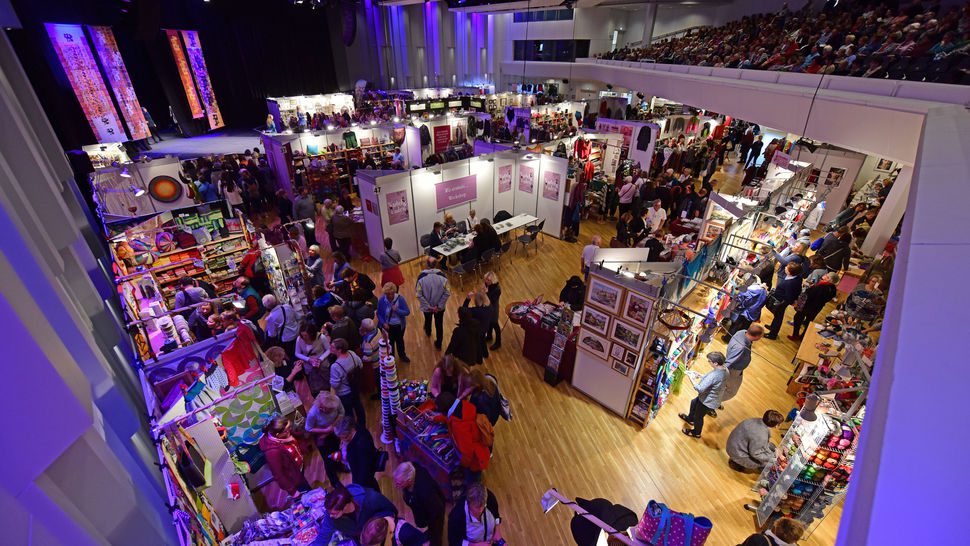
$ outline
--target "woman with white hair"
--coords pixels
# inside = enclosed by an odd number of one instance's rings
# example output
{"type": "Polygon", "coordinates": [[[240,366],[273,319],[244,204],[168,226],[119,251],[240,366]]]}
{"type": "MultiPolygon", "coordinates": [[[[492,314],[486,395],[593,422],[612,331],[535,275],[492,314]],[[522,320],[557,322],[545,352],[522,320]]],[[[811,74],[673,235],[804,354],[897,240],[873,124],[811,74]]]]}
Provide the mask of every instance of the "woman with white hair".
{"type": "Polygon", "coordinates": [[[374,320],[370,318],[365,318],[361,323],[359,331],[361,336],[361,360],[363,364],[361,382],[361,391],[365,394],[371,394],[371,400],[380,398],[377,391],[378,383],[379,351],[379,345],[382,338],[374,320]]]}
{"type": "Polygon", "coordinates": [[[275,296],[271,294],[262,296],[262,303],[267,312],[265,327],[267,345],[279,345],[285,350],[287,355],[291,360],[295,360],[295,347],[300,325],[299,318],[296,312],[290,304],[286,303],[280,304],[275,296]]]}
{"type": "Polygon", "coordinates": [[[397,466],[393,474],[394,485],[401,491],[403,500],[411,509],[415,526],[425,531],[432,546],[441,546],[443,537],[446,501],[440,489],[427,470],[415,463],[409,462],[403,462],[397,466]]]}
{"type": "Polygon", "coordinates": [[[331,392],[325,391],[317,395],[312,406],[308,411],[305,423],[305,430],[311,434],[324,462],[325,472],[332,487],[340,484],[339,473],[343,468],[342,463],[334,460],[331,455],[340,451],[340,441],[334,433],[334,428],[337,421],[345,415],[345,410],[338,396],[331,392]]]}

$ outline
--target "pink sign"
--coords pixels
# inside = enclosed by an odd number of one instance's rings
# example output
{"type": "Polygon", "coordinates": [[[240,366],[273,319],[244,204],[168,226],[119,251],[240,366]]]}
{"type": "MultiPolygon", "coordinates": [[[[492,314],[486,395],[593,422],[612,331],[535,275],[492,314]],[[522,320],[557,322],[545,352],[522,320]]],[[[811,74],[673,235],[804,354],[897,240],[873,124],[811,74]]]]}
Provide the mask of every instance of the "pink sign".
{"type": "Polygon", "coordinates": [[[519,165],[519,190],[528,193],[533,193],[535,178],[535,169],[532,167],[524,165],[519,165]]]}
{"type": "Polygon", "coordinates": [[[440,153],[446,151],[450,143],[450,125],[443,125],[439,126],[433,127],[433,137],[434,153],[440,153]]]}
{"type": "Polygon", "coordinates": [[[439,183],[435,186],[437,210],[441,210],[449,208],[476,200],[477,196],[477,175],[471,175],[439,183]]]}
{"type": "Polygon", "coordinates": [[[500,166],[498,169],[498,193],[502,193],[510,191],[512,186],[512,175],[513,167],[510,163],[509,165],[500,166]]]}
{"type": "Polygon", "coordinates": [[[409,221],[409,208],[406,189],[395,192],[391,192],[387,194],[388,223],[392,225],[409,221]]]}
{"type": "Polygon", "coordinates": [[[558,201],[559,199],[561,183],[561,177],[560,173],[547,171],[544,175],[543,186],[543,197],[551,200],[558,201]]]}

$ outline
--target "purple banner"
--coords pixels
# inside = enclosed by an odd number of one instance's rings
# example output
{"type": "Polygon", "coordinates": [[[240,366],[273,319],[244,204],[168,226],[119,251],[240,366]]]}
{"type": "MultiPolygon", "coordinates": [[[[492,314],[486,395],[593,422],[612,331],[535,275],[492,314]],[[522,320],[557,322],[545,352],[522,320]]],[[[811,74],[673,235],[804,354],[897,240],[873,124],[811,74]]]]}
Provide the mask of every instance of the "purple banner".
{"type": "Polygon", "coordinates": [[[140,140],[150,137],[148,126],[111,28],[106,26],[87,26],[90,36],[114,94],[133,140],[140,140]]]}
{"type": "Polygon", "coordinates": [[[99,143],[127,141],[127,136],[102,78],[94,57],[80,25],[57,24],[45,23],[46,29],[62,66],[95,136],[99,143]]]}
{"type": "Polygon", "coordinates": [[[436,201],[437,209],[441,210],[449,208],[476,200],[477,196],[477,175],[471,175],[439,183],[435,186],[436,194],[436,201]]]}
{"type": "Polygon", "coordinates": [[[509,165],[500,166],[498,169],[498,193],[502,193],[510,191],[512,186],[512,175],[513,167],[510,163],[509,165]]]}
{"type": "Polygon", "coordinates": [[[205,62],[199,37],[197,31],[189,31],[183,30],[182,34],[186,51],[209,123],[210,129],[217,129],[225,125],[220,112],[205,62]]]}

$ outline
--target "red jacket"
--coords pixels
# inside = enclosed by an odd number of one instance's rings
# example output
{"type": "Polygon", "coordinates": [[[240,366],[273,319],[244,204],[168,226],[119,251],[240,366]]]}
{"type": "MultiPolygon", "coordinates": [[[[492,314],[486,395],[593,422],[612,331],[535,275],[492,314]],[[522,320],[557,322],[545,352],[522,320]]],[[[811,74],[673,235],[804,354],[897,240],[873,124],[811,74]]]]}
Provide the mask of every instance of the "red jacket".
{"type": "Polygon", "coordinates": [[[474,405],[466,400],[462,400],[459,405],[447,420],[448,428],[460,456],[460,462],[462,466],[476,472],[486,471],[490,461],[491,452],[477,421],[477,411],[474,405]]]}
{"type": "Polygon", "coordinates": [[[296,492],[298,487],[305,479],[302,471],[303,457],[296,440],[291,437],[289,442],[275,438],[265,433],[260,439],[258,445],[265,455],[267,463],[280,488],[291,495],[296,492]]]}

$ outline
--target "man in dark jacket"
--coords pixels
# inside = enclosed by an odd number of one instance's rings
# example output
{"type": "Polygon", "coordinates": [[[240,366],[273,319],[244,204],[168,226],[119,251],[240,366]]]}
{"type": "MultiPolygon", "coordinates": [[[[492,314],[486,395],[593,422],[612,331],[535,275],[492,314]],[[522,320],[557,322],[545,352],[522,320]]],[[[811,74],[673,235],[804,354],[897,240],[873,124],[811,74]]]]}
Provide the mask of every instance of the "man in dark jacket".
{"type": "Polygon", "coordinates": [[[397,516],[398,512],[393,503],[378,491],[360,486],[356,484],[350,484],[346,486],[337,486],[327,494],[324,505],[326,512],[318,528],[319,534],[313,544],[323,546],[328,545],[335,532],[339,531],[343,536],[357,540],[364,526],[371,518],[378,517],[397,516]]]}
{"type": "Polygon", "coordinates": [[[829,272],[819,282],[806,290],[804,304],[800,310],[796,310],[793,320],[793,334],[787,337],[793,341],[800,341],[806,332],[802,330],[802,325],[807,330],[808,326],[821,311],[828,302],[835,298],[837,294],[837,285],[839,278],[837,273],[829,272]]]}
{"type": "Polygon", "coordinates": [[[401,490],[404,502],[411,508],[415,526],[427,529],[427,533],[431,546],[441,546],[443,538],[446,502],[443,493],[428,471],[418,464],[410,462],[403,462],[395,469],[393,477],[395,486],[401,490]]]}
{"type": "Polygon", "coordinates": [[[773,319],[768,332],[764,337],[767,339],[776,339],[782,325],[785,311],[789,305],[793,304],[798,298],[802,290],[802,268],[801,264],[792,262],[788,264],[782,273],[784,276],[778,283],[774,289],[772,295],[777,303],[770,309],[773,315],[773,319]]]}
{"type": "Polygon", "coordinates": [[[377,452],[371,433],[365,429],[359,431],[353,418],[344,415],[335,424],[334,433],[340,440],[342,449],[346,455],[344,462],[350,470],[353,483],[361,486],[379,491],[380,487],[375,476],[377,470],[376,466],[377,452]]]}
{"type": "Polygon", "coordinates": [[[835,272],[843,270],[847,270],[850,264],[851,253],[850,244],[852,238],[847,227],[842,227],[837,231],[826,235],[816,254],[821,257],[826,267],[830,271],[835,272]]]}

